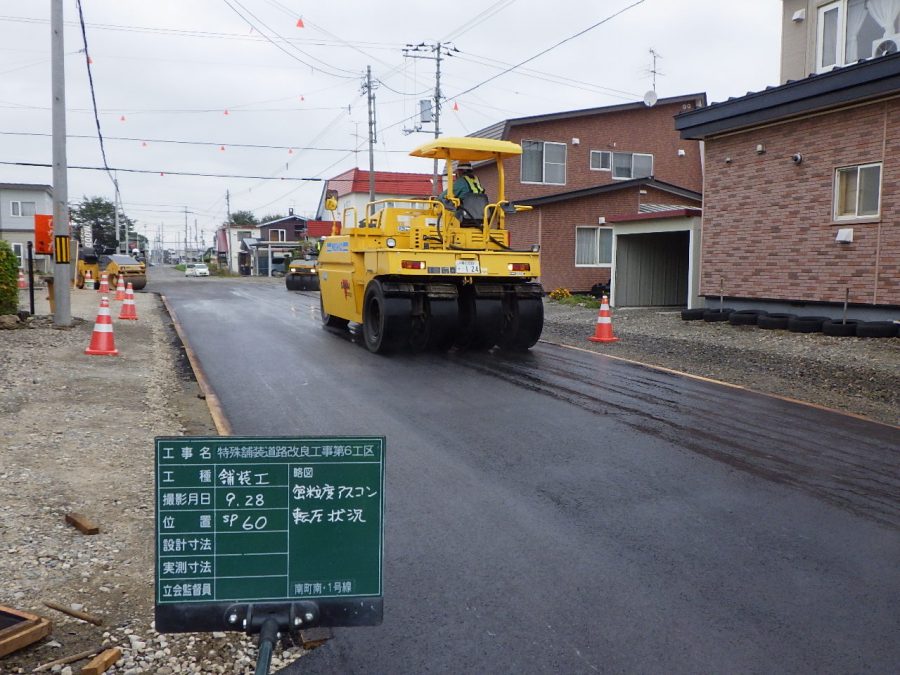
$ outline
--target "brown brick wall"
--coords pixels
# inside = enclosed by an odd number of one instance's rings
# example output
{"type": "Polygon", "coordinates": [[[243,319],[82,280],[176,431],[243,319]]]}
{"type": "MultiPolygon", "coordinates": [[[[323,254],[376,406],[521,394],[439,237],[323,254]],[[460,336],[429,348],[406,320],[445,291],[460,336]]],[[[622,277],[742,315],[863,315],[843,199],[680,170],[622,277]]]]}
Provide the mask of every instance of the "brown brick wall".
{"type": "Polygon", "coordinates": [[[895,99],[712,139],[706,142],[706,179],[704,198],[701,294],[719,295],[721,284],[727,296],[809,301],[843,302],[847,286],[853,303],[900,305],[900,161],[900,100],[895,99]],[[883,161],[881,216],[866,222],[835,222],[832,217],[834,173],[837,167],[883,161]],[[835,243],[836,231],[843,226],[854,228],[854,243],[848,245],[835,243]],[[804,155],[800,166],[790,160],[795,152],[804,155]],[[765,154],[756,154],[757,143],[765,146],[765,154]]]}
{"type": "Polygon", "coordinates": [[[660,202],[673,197],[669,194],[650,189],[647,195],[640,195],[637,186],[622,191],[550,204],[513,216],[507,221],[511,232],[511,241],[514,248],[523,248],[540,241],[542,271],[541,282],[547,292],[562,287],[575,291],[588,291],[595,283],[608,283],[610,278],[610,268],[588,268],[575,266],[575,231],[577,226],[597,226],[599,217],[627,216],[637,214],[639,200],[660,202]]]}
{"type": "MultiPolygon", "coordinates": [[[[681,140],[674,126],[674,116],[682,112],[682,104],[669,104],[652,107],[544,122],[534,124],[513,126],[507,139],[520,144],[524,140],[547,141],[567,144],[566,185],[538,185],[521,183],[521,158],[512,158],[505,161],[507,197],[515,201],[613,183],[611,172],[590,170],[590,151],[603,151],[647,153],[654,155],[654,178],[699,192],[702,187],[702,180],[699,141],[681,140]],[[678,149],[685,150],[685,156],[678,157],[678,149]],[[573,145],[572,138],[579,138],[579,145],[573,145]]],[[[494,168],[487,168],[478,172],[482,183],[492,197],[497,193],[494,168]]]]}

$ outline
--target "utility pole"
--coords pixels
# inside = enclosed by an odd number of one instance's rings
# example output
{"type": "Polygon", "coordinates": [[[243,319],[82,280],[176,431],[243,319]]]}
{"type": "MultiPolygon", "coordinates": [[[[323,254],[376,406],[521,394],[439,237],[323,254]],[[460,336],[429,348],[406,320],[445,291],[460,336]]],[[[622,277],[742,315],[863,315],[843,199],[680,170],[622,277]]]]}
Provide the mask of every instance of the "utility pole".
{"type": "Polygon", "coordinates": [[[67,327],[72,325],[70,286],[72,275],[70,256],[69,214],[68,207],[66,137],[64,44],[63,25],[63,0],[51,0],[51,79],[52,101],[53,220],[54,240],[54,325],[67,327]]]}
{"type": "MultiPolygon", "coordinates": [[[[429,59],[435,60],[436,64],[435,73],[435,82],[433,108],[434,134],[436,140],[441,134],[440,124],[440,114],[442,102],[441,79],[441,64],[443,56],[452,56],[459,51],[453,44],[444,42],[437,42],[429,44],[423,42],[417,45],[408,45],[403,49],[404,55],[412,58],[429,59]],[[432,55],[420,55],[424,52],[431,52],[432,55]]],[[[433,164],[432,195],[436,197],[439,193],[438,187],[439,183],[438,161],[436,158],[433,164]]]]}
{"type": "MultiPolygon", "coordinates": [[[[118,240],[121,236],[119,217],[119,197],[120,199],[117,177],[113,177],[114,191],[114,217],[115,235],[118,240]]],[[[131,254],[128,248],[128,235],[127,220],[125,224],[124,242],[120,239],[119,244],[119,253],[131,254]]]]}
{"type": "Polygon", "coordinates": [[[371,75],[371,66],[367,66],[367,70],[366,79],[362,88],[367,94],[368,120],[368,139],[369,161],[369,201],[374,203],[375,199],[374,149],[374,145],[376,141],[376,128],[374,87],[371,75]]]}
{"type": "Polygon", "coordinates": [[[188,211],[186,205],[184,208],[184,250],[185,254],[186,262],[189,257],[188,252],[188,211]]]}
{"type": "Polygon", "coordinates": [[[228,269],[229,273],[233,272],[232,260],[231,226],[230,199],[230,192],[226,189],[226,209],[227,219],[225,225],[226,253],[228,269]]]}

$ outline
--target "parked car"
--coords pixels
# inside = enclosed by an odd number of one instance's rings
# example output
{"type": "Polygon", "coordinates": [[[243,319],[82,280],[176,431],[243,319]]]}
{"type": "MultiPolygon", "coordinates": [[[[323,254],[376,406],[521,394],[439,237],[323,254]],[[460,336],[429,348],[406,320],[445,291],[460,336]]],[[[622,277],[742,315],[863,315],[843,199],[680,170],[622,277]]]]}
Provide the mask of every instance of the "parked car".
{"type": "Polygon", "coordinates": [[[198,277],[210,275],[209,270],[207,265],[203,263],[187,263],[185,269],[185,277],[192,276],[198,277]]]}

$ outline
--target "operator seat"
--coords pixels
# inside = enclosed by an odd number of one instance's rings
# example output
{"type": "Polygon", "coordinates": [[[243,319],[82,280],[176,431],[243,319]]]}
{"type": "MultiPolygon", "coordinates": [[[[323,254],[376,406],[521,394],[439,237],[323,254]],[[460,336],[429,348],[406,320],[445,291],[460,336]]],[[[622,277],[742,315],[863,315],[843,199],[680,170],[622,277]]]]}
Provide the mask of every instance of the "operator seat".
{"type": "Polygon", "coordinates": [[[489,203],[488,196],[484,193],[470,193],[463,194],[457,215],[463,227],[482,227],[484,218],[484,209],[489,203]]]}

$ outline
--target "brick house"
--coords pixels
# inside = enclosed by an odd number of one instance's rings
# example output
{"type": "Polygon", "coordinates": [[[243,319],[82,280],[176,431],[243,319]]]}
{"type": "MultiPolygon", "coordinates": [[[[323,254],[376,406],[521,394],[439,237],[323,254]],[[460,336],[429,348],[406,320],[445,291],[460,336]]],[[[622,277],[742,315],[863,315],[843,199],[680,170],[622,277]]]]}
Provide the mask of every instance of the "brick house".
{"type": "MultiPolygon", "coordinates": [[[[513,202],[534,207],[507,220],[513,247],[520,248],[539,243],[542,254],[542,283],[547,292],[563,286],[573,291],[587,291],[595,285],[613,284],[630,282],[633,291],[641,284],[648,293],[619,294],[635,304],[655,304],[657,298],[668,298],[665,304],[689,304],[689,290],[697,285],[686,276],[696,270],[692,257],[699,226],[696,209],[701,205],[702,172],[700,143],[680,138],[673,125],[674,115],[706,106],[705,94],[694,94],[660,100],[650,107],[641,102],[504,120],[470,135],[520,143],[524,155],[504,161],[507,198],[513,202]],[[683,270],[685,277],[676,298],[662,291],[672,280],[656,273],[663,268],[651,263],[650,259],[683,270]],[[628,235],[632,217],[639,223],[633,233],[642,237],[630,240],[630,268],[622,271],[615,266],[620,242],[628,235]],[[676,231],[683,232],[674,248],[659,245],[676,231]],[[668,250],[668,262],[659,260],[661,251],[668,250]],[[646,214],[671,213],[668,219],[646,214]]],[[[489,195],[496,194],[496,173],[491,164],[476,166],[476,172],[489,195]]]]}
{"type": "MultiPolygon", "coordinates": [[[[847,298],[856,318],[897,318],[900,305],[900,162],[900,52],[843,66],[841,59],[825,72],[677,116],[675,125],[684,138],[705,142],[705,162],[701,294],[717,298],[721,292],[729,298],[729,306],[794,311],[804,307],[811,313],[838,317],[847,298]]],[[[794,26],[814,22],[828,12],[863,8],[851,2],[811,3],[784,2],[785,16],[791,17],[783,37],[783,71],[789,75],[814,65],[824,45],[808,45],[807,38],[827,34],[828,26],[794,26]],[[792,43],[799,35],[804,40],[800,48],[792,43]]],[[[848,51],[846,32],[835,38],[848,51]]],[[[846,30],[860,23],[858,15],[846,30]]]]}
{"type": "MultiPolygon", "coordinates": [[[[0,239],[9,242],[19,262],[19,268],[27,271],[27,241],[35,242],[35,228],[34,215],[39,214],[53,215],[52,190],[50,185],[34,184],[0,183],[0,239]]],[[[49,273],[52,269],[50,256],[34,254],[35,271],[39,273],[49,273]]]]}

